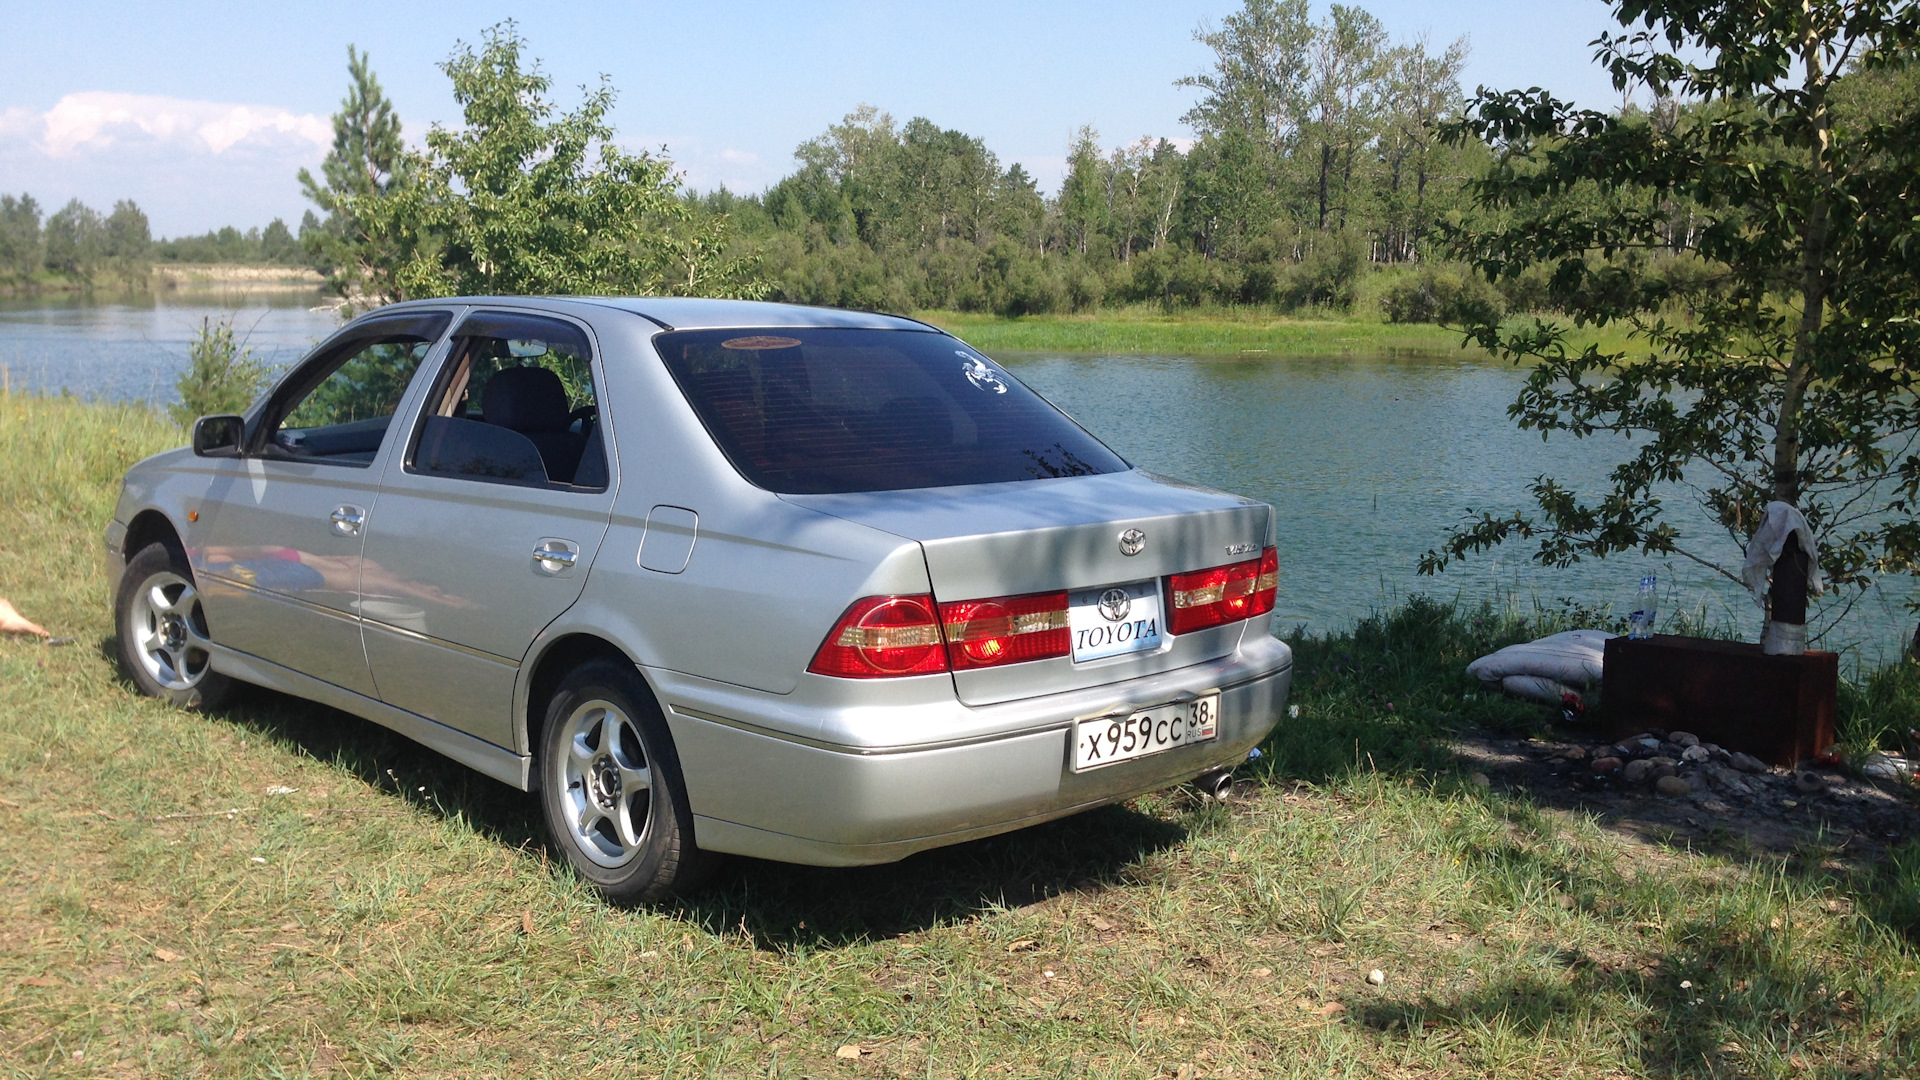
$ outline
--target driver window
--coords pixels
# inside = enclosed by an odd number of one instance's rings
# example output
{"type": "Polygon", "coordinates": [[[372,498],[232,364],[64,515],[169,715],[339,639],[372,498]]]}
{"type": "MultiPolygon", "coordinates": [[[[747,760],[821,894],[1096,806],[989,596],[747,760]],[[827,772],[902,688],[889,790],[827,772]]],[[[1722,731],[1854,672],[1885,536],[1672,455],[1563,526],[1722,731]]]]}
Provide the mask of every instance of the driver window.
{"type": "Polygon", "coordinates": [[[419,366],[449,319],[443,312],[367,326],[368,334],[343,343],[309,372],[305,389],[294,394],[271,424],[271,449],[280,455],[321,462],[365,467],[375,458],[393,416],[419,366]]]}
{"type": "Polygon", "coordinates": [[[522,314],[481,312],[469,317],[456,332],[454,345],[433,392],[409,468],[414,472],[501,483],[604,491],[609,473],[598,416],[598,398],[591,366],[591,347],[583,331],[564,321],[522,314]]]}

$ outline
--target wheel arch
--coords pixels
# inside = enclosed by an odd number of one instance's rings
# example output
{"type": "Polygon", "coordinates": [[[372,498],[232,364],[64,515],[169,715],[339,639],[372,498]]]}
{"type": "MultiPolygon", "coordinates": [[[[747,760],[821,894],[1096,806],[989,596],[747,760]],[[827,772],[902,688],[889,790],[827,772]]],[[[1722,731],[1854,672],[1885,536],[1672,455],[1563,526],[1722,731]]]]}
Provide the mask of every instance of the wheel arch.
{"type": "MultiPolygon", "coordinates": [[[[528,662],[528,673],[524,680],[525,692],[518,710],[518,733],[529,757],[537,759],[539,755],[539,733],[536,728],[555,689],[569,672],[586,663],[596,660],[611,660],[633,666],[657,709],[660,701],[650,682],[627,652],[605,637],[589,632],[573,632],[561,635],[542,645],[536,657],[528,662]]],[[[537,760],[528,772],[528,791],[538,791],[542,782],[537,760]]]]}
{"type": "Polygon", "coordinates": [[[119,555],[122,566],[141,550],[154,543],[161,543],[183,565],[189,565],[187,553],[178,530],[170,518],[161,510],[150,508],[141,511],[129,522],[119,555]]]}

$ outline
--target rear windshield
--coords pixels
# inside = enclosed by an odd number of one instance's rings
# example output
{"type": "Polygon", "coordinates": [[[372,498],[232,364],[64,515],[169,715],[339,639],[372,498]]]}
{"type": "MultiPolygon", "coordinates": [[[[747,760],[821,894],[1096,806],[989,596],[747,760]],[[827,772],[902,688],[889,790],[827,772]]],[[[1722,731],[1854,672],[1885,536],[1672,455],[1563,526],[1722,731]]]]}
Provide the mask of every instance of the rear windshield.
{"type": "Polygon", "coordinates": [[[795,494],[843,493],[988,483],[1126,471],[1127,463],[997,365],[948,335],[899,329],[780,329],[667,332],[653,339],[661,356],[722,450],[749,481],[772,491],[795,494]]]}

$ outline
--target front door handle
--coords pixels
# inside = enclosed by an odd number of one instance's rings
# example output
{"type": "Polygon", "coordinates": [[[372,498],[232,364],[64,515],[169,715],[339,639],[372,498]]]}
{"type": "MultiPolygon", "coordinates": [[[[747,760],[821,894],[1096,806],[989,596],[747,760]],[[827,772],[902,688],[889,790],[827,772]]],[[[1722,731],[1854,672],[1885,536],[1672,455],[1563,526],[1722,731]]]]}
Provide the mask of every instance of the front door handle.
{"type": "Polygon", "coordinates": [[[560,538],[541,538],[531,555],[534,570],[551,575],[557,575],[572,569],[578,561],[580,547],[576,543],[560,538]]]}
{"type": "Polygon", "coordinates": [[[346,537],[357,537],[360,533],[365,521],[366,512],[364,508],[348,505],[343,505],[333,510],[329,516],[332,530],[338,535],[346,537]]]}

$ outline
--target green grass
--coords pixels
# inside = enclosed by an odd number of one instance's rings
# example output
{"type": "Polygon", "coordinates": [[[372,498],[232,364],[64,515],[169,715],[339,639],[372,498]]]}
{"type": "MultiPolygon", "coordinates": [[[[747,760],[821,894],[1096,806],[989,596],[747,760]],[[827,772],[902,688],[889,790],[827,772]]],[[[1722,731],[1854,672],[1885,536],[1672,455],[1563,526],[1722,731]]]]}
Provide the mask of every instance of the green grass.
{"type": "MultiPolygon", "coordinates": [[[[1460,332],[1429,324],[1395,324],[1359,315],[1329,312],[1319,316],[1281,315],[1266,309],[1201,308],[1169,310],[1153,305],[1108,309],[1084,314],[1010,317],[975,312],[925,311],[915,316],[957,335],[983,351],[1198,355],[1238,354],[1254,357],[1390,356],[1416,358],[1490,358],[1476,345],[1463,346],[1460,332]]],[[[1576,348],[1595,342],[1610,350],[1628,349],[1630,343],[1619,326],[1573,334],[1568,341],[1576,348]]]]}
{"type": "Polygon", "coordinates": [[[1261,310],[1200,309],[1170,312],[1157,307],[1111,309],[1084,315],[1043,315],[1012,318],[987,314],[938,311],[918,315],[985,351],[1042,351],[1193,354],[1261,354],[1279,356],[1368,354],[1452,356],[1460,351],[1461,335],[1436,326],[1395,324],[1344,317],[1308,318],[1284,316],[1261,310]]]}
{"type": "Polygon", "coordinates": [[[1920,1047],[1920,847],[1872,865],[1820,844],[1791,859],[1679,851],[1460,782],[1439,740],[1462,723],[1535,731],[1539,710],[1479,693],[1459,667],[1479,650],[1540,631],[1539,619],[1413,603],[1338,636],[1297,641],[1299,709],[1247,773],[1246,798],[1221,807],[1175,792],[886,867],[836,871],[739,862],[707,893],[661,909],[623,911],[602,905],[545,851],[530,800],[355,718],[260,691],[213,715],[181,713],[134,696],[113,670],[97,539],[122,468],[182,434],[146,410],[0,395],[2,594],[75,646],[0,641],[0,1074],[24,1075],[791,1076],[1909,1076],[1920,1047]]]}

